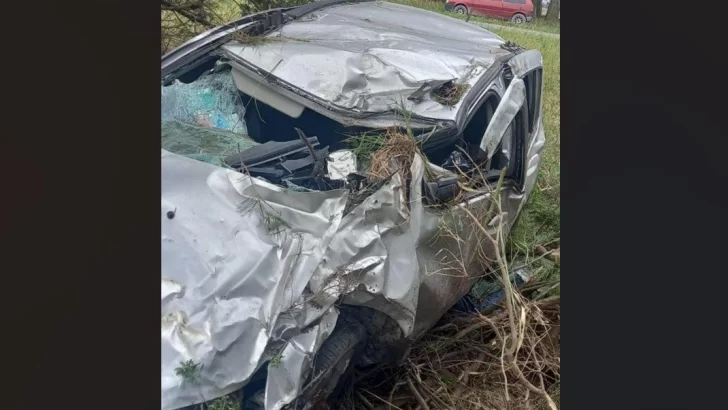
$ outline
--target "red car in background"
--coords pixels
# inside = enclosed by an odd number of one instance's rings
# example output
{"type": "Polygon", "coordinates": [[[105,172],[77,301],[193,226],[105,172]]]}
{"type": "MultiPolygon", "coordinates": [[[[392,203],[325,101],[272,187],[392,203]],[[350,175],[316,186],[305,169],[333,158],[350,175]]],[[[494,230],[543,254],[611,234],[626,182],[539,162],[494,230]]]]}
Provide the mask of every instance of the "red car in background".
{"type": "Polygon", "coordinates": [[[532,0],[446,0],[445,9],[460,14],[466,14],[481,15],[494,18],[508,20],[514,23],[524,23],[531,20],[533,17],[534,8],[532,0]]]}

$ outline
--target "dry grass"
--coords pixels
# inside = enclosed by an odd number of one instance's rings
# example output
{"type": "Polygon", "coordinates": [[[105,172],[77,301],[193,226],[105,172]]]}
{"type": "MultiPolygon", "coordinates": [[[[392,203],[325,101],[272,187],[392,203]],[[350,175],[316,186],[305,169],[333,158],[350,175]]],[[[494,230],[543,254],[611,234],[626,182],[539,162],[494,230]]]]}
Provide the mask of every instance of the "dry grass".
{"type": "Polygon", "coordinates": [[[417,142],[412,135],[395,128],[391,128],[386,131],[384,135],[385,137],[382,146],[375,150],[370,157],[369,175],[372,179],[379,180],[387,178],[395,173],[399,172],[403,178],[404,181],[408,181],[410,176],[410,170],[415,153],[419,150],[417,142]]]}
{"type": "Polygon", "coordinates": [[[448,82],[432,92],[433,99],[439,103],[446,106],[454,106],[459,102],[469,87],[469,85],[462,83],[448,82]]]}
{"type": "MultiPolygon", "coordinates": [[[[362,378],[348,393],[343,402],[345,409],[381,409],[422,410],[439,409],[476,410],[506,409],[527,410],[543,409],[558,410],[558,401],[549,393],[560,390],[560,300],[558,296],[539,300],[544,294],[535,291],[536,297],[530,300],[512,286],[508,275],[510,262],[505,247],[507,237],[499,201],[504,172],[494,189],[487,185],[478,188],[466,181],[462,188],[482,193],[489,193],[493,199],[488,207],[473,209],[465,205],[457,206],[463,224],[469,225],[478,235],[478,239],[460,237],[459,229],[443,232],[456,240],[468,240],[475,248],[475,257],[501,281],[505,295],[500,310],[491,315],[446,316],[434,329],[414,344],[410,354],[401,365],[381,370],[362,378]]],[[[468,262],[460,260],[465,275],[468,262]]],[[[458,261],[458,255],[454,252],[448,259],[458,261]]],[[[531,291],[536,290],[540,286],[531,286],[531,291]]]]}
{"type": "Polygon", "coordinates": [[[343,400],[343,408],[350,410],[391,408],[406,410],[419,409],[496,410],[555,410],[559,408],[560,370],[560,301],[558,296],[542,300],[528,301],[517,292],[511,292],[505,303],[513,306],[493,315],[447,316],[428,334],[414,344],[409,356],[402,365],[381,370],[361,380],[343,400]]]}
{"type": "Polygon", "coordinates": [[[353,153],[356,157],[359,164],[368,164],[373,153],[380,148],[381,148],[385,141],[385,136],[383,132],[371,131],[355,135],[349,136],[344,142],[351,148],[353,153]]]}
{"type": "Polygon", "coordinates": [[[231,40],[236,41],[244,45],[256,46],[279,42],[283,39],[279,36],[262,36],[264,35],[257,36],[251,35],[243,31],[239,31],[234,33],[230,36],[231,40]]]}

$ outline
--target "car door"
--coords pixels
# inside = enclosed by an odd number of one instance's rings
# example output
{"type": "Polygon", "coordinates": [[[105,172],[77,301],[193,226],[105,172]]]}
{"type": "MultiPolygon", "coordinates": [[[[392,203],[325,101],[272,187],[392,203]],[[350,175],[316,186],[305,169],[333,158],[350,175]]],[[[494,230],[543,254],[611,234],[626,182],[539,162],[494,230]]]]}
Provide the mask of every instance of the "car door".
{"type": "Polygon", "coordinates": [[[477,5],[475,9],[481,14],[490,17],[497,18],[501,17],[503,5],[503,0],[475,0],[476,4],[477,5]]]}
{"type": "Polygon", "coordinates": [[[526,0],[503,0],[503,7],[501,10],[501,17],[505,19],[510,19],[514,14],[519,13],[527,14],[522,10],[526,5],[526,0]]]}

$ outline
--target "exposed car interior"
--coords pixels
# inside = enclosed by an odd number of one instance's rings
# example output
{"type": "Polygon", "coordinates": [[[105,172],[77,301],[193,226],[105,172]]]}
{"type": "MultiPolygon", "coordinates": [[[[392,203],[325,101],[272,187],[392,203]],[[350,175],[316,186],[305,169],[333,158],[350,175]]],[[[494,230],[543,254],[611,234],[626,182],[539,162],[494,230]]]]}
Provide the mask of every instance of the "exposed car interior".
{"type": "MultiPolygon", "coordinates": [[[[222,59],[210,60],[179,77],[176,81],[163,87],[163,112],[171,112],[162,122],[162,145],[166,150],[218,165],[234,168],[277,184],[319,190],[347,187],[347,182],[324,178],[323,183],[310,177],[314,164],[314,156],[325,158],[332,152],[349,148],[348,139],[353,136],[384,130],[342,124],[265,87],[260,85],[222,59]],[[304,132],[313,149],[313,154],[297,133],[296,128],[304,132]],[[193,107],[179,107],[174,104],[194,105],[198,99],[201,103],[193,107]],[[171,95],[184,93],[188,99],[176,98],[171,95]],[[227,121],[214,121],[221,118],[231,118],[227,121]],[[189,98],[194,93],[198,98],[189,98]]],[[[528,105],[507,130],[496,153],[484,163],[485,153],[479,151],[479,144],[500,100],[499,94],[493,90],[488,91],[481,99],[467,123],[459,133],[442,133],[435,139],[431,138],[431,129],[412,130],[415,137],[421,142],[421,149],[431,163],[451,172],[449,177],[437,179],[425,190],[433,203],[444,202],[457,194],[457,173],[469,173],[479,166],[481,171],[494,171],[488,178],[497,178],[498,170],[509,167],[509,173],[518,181],[518,161],[513,160],[513,149],[522,149],[518,141],[523,140],[526,131],[532,131],[536,116],[527,116],[526,111],[535,112],[540,90],[540,71],[526,77],[528,105]]]]}

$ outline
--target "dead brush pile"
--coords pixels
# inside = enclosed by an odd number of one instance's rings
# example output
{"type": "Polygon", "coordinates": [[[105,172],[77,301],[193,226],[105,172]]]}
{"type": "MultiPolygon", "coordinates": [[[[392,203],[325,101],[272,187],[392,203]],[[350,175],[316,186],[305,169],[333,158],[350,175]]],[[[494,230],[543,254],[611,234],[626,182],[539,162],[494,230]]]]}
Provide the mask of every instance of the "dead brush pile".
{"type": "Polygon", "coordinates": [[[491,316],[471,315],[466,317],[450,316],[443,318],[442,323],[413,345],[410,355],[400,367],[364,378],[357,383],[344,402],[346,410],[432,409],[481,410],[525,410],[558,409],[558,392],[560,380],[560,341],[559,323],[560,311],[559,296],[536,301],[526,301],[519,295],[513,294],[518,301],[513,321],[506,310],[491,316]]]}
{"type": "Polygon", "coordinates": [[[404,181],[409,181],[410,174],[410,170],[414,156],[419,150],[417,142],[414,137],[395,128],[390,128],[385,132],[383,144],[371,154],[370,163],[369,174],[371,178],[379,180],[387,178],[396,172],[400,172],[404,181]]]}
{"type": "Polygon", "coordinates": [[[480,239],[466,238],[478,248],[476,254],[501,282],[505,295],[497,311],[492,314],[447,315],[425,336],[413,344],[409,356],[400,364],[356,377],[354,384],[345,395],[342,408],[349,410],[416,410],[446,409],[459,410],[557,410],[559,406],[560,374],[560,296],[541,299],[543,292],[530,301],[512,285],[508,273],[510,264],[506,254],[504,229],[500,199],[500,191],[505,173],[501,171],[501,176],[494,191],[487,187],[494,199],[486,210],[473,211],[462,205],[457,206],[462,212],[463,222],[472,224],[480,239]],[[495,260],[486,257],[486,246],[495,249],[495,260]]]}
{"type": "Polygon", "coordinates": [[[405,118],[405,124],[403,128],[393,127],[382,131],[372,132],[350,137],[346,140],[360,164],[366,168],[368,187],[350,195],[345,214],[378,189],[395,174],[399,174],[403,184],[402,188],[405,200],[408,200],[408,185],[411,179],[411,168],[414,157],[417,153],[424,158],[426,157],[421,153],[419,144],[405,118]]]}

